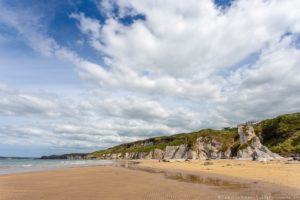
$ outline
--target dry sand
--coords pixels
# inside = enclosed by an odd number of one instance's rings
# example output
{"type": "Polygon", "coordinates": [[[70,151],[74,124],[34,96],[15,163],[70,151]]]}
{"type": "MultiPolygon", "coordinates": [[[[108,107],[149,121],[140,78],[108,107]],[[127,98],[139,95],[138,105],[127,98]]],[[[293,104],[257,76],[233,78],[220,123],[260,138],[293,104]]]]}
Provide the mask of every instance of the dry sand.
{"type": "Polygon", "coordinates": [[[204,172],[236,177],[249,179],[267,182],[293,187],[300,189],[300,163],[294,164],[286,164],[289,162],[282,160],[263,162],[252,161],[230,160],[217,160],[203,161],[199,160],[187,162],[160,162],[152,160],[145,160],[141,162],[142,166],[154,168],[165,169],[182,170],[194,172],[204,172]],[[203,163],[209,163],[206,165],[203,163]]]}
{"type": "MultiPolygon", "coordinates": [[[[18,174],[0,175],[0,200],[95,200],[144,200],[158,199],[167,200],[183,200],[187,199],[196,200],[201,199],[205,200],[214,199],[271,199],[298,199],[300,193],[299,189],[285,187],[281,185],[277,185],[230,177],[212,174],[188,174],[175,172],[151,173],[139,170],[132,170],[124,168],[111,166],[95,166],[93,167],[82,167],[40,172],[22,173],[18,174]]],[[[199,171],[195,168],[201,163],[197,162],[191,164],[179,163],[155,163],[158,161],[147,161],[142,164],[153,167],[179,169],[183,168],[186,170],[199,171]]],[[[248,173],[247,170],[243,173],[248,173]]],[[[236,168],[229,168],[233,170],[236,168]]]]}

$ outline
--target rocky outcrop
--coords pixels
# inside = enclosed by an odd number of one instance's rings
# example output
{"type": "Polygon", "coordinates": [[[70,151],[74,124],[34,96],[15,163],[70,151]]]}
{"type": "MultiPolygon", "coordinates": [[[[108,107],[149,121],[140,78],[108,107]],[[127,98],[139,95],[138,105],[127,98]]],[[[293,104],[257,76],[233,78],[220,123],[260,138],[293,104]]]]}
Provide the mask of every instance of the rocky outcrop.
{"type": "Polygon", "coordinates": [[[188,149],[186,145],[183,144],[179,146],[167,146],[164,153],[163,159],[187,159],[188,157],[188,149]]]}
{"type": "Polygon", "coordinates": [[[240,143],[241,145],[239,150],[237,153],[237,159],[256,160],[260,161],[263,160],[271,160],[283,158],[277,154],[271,152],[267,147],[262,145],[260,139],[256,135],[253,126],[249,124],[243,124],[238,126],[238,131],[240,143]]]}
{"type": "Polygon", "coordinates": [[[197,155],[196,157],[195,151],[188,150],[188,148],[184,145],[180,145],[178,146],[168,146],[163,150],[159,149],[155,149],[149,152],[129,152],[122,154],[121,153],[105,154],[101,155],[100,159],[129,159],[127,160],[136,159],[164,159],[168,160],[173,159],[196,159],[197,155]]]}
{"type": "Polygon", "coordinates": [[[190,148],[187,152],[187,159],[194,160],[196,160],[198,156],[197,157],[197,152],[191,149],[190,148]]]}
{"type": "Polygon", "coordinates": [[[162,158],[167,159],[173,159],[177,150],[178,150],[178,146],[167,146],[165,149],[164,157],[162,158]]]}
{"type": "Polygon", "coordinates": [[[164,156],[165,151],[159,149],[155,149],[149,152],[135,152],[117,153],[107,154],[103,154],[97,159],[124,159],[128,160],[137,159],[162,159],[164,156]]]}
{"type": "Polygon", "coordinates": [[[187,155],[188,147],[187,149],[186,145],[180,145],[177,150],[173,158],[174,159],[187,159],[187,155]]]}
{"type": "Polygon", "coordinates": [[[244,144],[251,140],[252,138],[256,136],[253,126],[248,124],[247,122],[246,124],[244,124],[238,125],[238,129],[239,139],[241,144],[244,144]]]}
{"type": "Polygon", "coordinates": [[[206,137],[199,137],[196,141],[195,145],[191,148],[189,148],[184,144],[177,146],[166,146],[165,150],[155,149],[147,153],[145,152],[133,152],[122,154],[105,154],[101,156],[101,159],[158,159],[162,159],[169,160],[174,159],[178,160],[183,159],[204,159],[202,160],[209,159],[229,159],[231,156],[231,152],[229,148],[225,151],[222,150],[222,144],[214,139],[206,137]]]}
{"type": "Polygon", "coordinates": [[[162,159],[164,155],[164,151],[160,149],[156,149],[152,151],[151,154],[151,159],[162,159]]]}
{"type": "Polygon", "coordinates": [[[225,159],[230,158],[231,152],[230,148],[224,151],[222,149],[222,144],[214,139],[207,137],[199,137],[196,141],[194,149],[196,150],[196,158],[199,159],[225,159]]]}
{"type": "MultiPolygon", "coordinates": [[[[136,159],[166,159],[164,160],[201,159],[203,160],[208,159],[228,159],[232,157],[233,152],[236,152],[237,159],[256,160],[269,160],[282,158],[277,154],[273,153],[266,147],[261,143],[260,139],[256,135],[254,129],[252,125],[248,123],[238,126],[239,143],[238,150],[231,152],[231,145],[227,143],[221,142],[223,140],[217,140],[217,137],[207,136],[202,136],[198,137],[192,145],[183,144],[175,146],[166,146],[164,150],[159,149],[155,149],[150,151],[144,152],[127,152],[123,150],[122,153],[118,152],[114,153],[105,153],[98,156],[94,156],[90,154],[67,154],[59,156],[54,155],[50,156],[45,156],[41,158],[46,159],[68,159],[72,160],[85,159],[125,159],[129,160],[136,159]]],[[[145,147],[149,146],[153,146],[155,141],[153,140],[139,142],[135,142],[126,146],[125,149],[128,148],[144,146],[145,147]]],[[[235,144],[237,143],[235,140],[235,144]]]]}
{"type": "Polygon", "coordinates": [[[205,129],[200,131],[189,134],[181,134],[170,136],[159,137],[118,145],[114,147],[89,154],[72,154],[45,156],[41,158],[46,159],[125,159],[129,160],[136,159],[163,159],[167,160],[198,159],[228,159],[236,156],[238,159],[261,160],[268,160],[282,158],[277,154],[273,153],[265,146],[261,142],[260,138],[256,136],[253,126],[256,122],[248,122],[244,124],[238,125],[238,136],[236,128],[225,128],[222,130],[205,129]],[[181,144],[179,145],[169,145],[171,144],[181,144]]]}
{"type": "Polygon", "coordinates": [[[147,154],[146,152],[131,152],[129,153],[121,154],[115,159],[145,159],[145,158],[147,154]]]}

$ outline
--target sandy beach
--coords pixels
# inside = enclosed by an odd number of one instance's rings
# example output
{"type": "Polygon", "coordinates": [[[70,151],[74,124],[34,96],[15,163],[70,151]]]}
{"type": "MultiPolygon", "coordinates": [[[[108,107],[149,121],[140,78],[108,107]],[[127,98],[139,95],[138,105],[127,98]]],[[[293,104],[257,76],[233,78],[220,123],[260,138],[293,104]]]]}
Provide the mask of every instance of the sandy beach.
{"type": "Polygon", "coordinates": [[[198,160],[187,162],[161,162],[150,160],[145,160],[141,162],[142,166],[154,168],[164,169],[183,170],[193,172],[202,172],[227,176],[267,182],[286,186],[293,187],[300,189],[300,163],[295,164],[291,163],[287,164],[288,162],[284,160],[270,161],[266,162],[262,162],[234,160],[212,160],[208,161],[198,160]]]}
{"type": "MultiPolygon", "coordinates": [[[[291,187],[287,187],[281,184],[274,184],[257,181],[250,179],[245,179],[208,173],[204,173],[202,169],[196,170],[196,166],[200,164],[198,161],[190,164],[184,163],[159,163],[156,161],[146,161],[141,164],[148,167],[141,170],[134,170],[122,167],[110,166],[100,166],[72,168],[48,171],[1,175],[0,178],[0,200],[34,200],[49,199],[62,200],[69,199],[73,200],[86,199],[109,199],[174,199],[229,199],[254,199],[258,197],[272,199],[298,199],[300,192],[299,188],[291,187]],[[157,169],[162,168],[169,170],[158,173],[149,169],[149,165],[157,169]]],[[[244,168],[244,174],[252,173],[244,168]]],[[[216,173],[222,173],[217,168],[215,163],[216,173]]],[[[284,177],[291,182],[294,178],[284,177]]],[[[286,175],[282,172],[284,174],[276,174],[280,177],[286,175]]],[[[237,174],[242,173],[233,168],[237,174]]],[[[296,186],[296,181],[293,186],[296,186]]],[[[239,164],[236,168],[240,167],[239,164]]]]}

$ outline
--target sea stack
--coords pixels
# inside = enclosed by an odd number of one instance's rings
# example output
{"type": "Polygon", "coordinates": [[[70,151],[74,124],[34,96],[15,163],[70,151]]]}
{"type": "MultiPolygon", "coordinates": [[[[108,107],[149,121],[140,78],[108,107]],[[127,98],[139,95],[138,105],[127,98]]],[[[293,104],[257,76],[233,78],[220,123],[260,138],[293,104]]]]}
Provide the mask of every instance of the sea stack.
{"type": "Polygon", "coordinates": [[[277,154],[270,151],[266,146],[262,145],[260,139],[255,133],[253,126],[256,122],[246,122],[246,123],[238,125],[238,132],[239,136],[240,144],[241,145],[239,150],[237,153],[237,159],[252,160],[265,161],[269,160],[280,159],[283,158],[277,154]]]}

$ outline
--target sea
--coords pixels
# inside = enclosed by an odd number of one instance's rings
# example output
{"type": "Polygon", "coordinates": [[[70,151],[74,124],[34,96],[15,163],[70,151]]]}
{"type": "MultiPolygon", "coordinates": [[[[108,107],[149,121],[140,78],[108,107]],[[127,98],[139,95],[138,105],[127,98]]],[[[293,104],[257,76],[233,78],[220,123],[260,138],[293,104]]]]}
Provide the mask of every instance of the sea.
{"type": "Polygon", "coordinates": [[[25,158],[20,159],[12,158],[1,158],[0,161],[0,174],[9,174],[26,172],[41,171],[59,169],[63,168],[78,167],[88,166],[107,165],[111,165],[113,161],[107,160],[61,160],[49,159],[25,158]]]}

